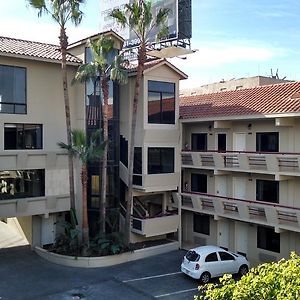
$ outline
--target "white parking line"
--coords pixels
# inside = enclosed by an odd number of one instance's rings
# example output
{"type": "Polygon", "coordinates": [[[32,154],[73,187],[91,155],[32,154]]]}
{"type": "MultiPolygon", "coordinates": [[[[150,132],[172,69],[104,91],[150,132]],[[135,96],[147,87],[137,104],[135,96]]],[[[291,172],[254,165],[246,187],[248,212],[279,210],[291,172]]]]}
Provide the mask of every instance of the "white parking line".
{"type": "Polygon", "coordinates": [[[139,281],[150,279],[163,277],[170,276],[178,274],[180,274],[183,272],[176,272],[172,273],[169,273],[158,275],[146,277],[133,279],[121,281],[124,283],[130,282],[139,281]]]}
{"type": "Polygon", "coordinates": [[[171,293],[164,294],[155,296],[155,298],[161,298],[174,295],[188,292],[193,291],[199,290],[197,289],[199,288],[193,288],[191,289],[183,290],[171,293]]]}

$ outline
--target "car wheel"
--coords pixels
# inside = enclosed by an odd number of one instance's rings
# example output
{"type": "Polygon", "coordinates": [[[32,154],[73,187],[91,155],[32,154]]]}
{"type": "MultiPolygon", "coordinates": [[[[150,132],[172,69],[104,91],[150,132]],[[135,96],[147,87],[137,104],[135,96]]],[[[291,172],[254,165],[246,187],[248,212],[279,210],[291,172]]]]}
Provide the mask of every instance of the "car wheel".
{"type": "Polygon", "coordinates": [[[203,273],[202,273],[200,277],[200,281],[204,284],[207,284],[210,280],[211,276],[209,272],[205,272],[203,273]]]}
{"type": "Polygon", "coordinates": [[[247,265],[243,265],[239,268],[239,272],[238,272],[240,276],[243,276],[247,274],[248,272],[248,266],[247,265]]]}

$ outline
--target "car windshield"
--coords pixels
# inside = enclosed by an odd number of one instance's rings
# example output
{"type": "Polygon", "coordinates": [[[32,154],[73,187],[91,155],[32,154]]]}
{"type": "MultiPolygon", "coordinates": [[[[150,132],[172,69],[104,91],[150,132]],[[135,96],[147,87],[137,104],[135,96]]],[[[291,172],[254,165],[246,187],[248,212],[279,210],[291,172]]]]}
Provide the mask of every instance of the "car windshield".
{"type": "Polygon", "coordinates": [[[188,251],[186,255],[186,258],[190,261],[195,262],[199,260],[200,256],[198,253],[193,250],[192,251],[188,251]]]}

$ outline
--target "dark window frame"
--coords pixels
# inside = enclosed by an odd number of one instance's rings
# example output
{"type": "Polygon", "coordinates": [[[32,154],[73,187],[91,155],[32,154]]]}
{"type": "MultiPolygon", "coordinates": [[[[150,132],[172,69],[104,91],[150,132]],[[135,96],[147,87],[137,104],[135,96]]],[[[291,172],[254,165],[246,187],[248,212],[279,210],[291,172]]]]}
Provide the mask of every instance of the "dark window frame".
{"type": "Polygon", "coordinates": [[[25,123],[4,123],[4,150],[39,150],[43,149],[43,124],[25,123]],[[30,126],[34,126],[39,127],[40,131],[40,135],[37,139],[35,143],[38,146],[34,147],[26,147],[26,130],[30,129],[25,127],[30,127],[30,126]],[[6,129],[9,128],[14,128],[8,126],[11,125],[16,126],[16,146],[15,148],[9,147],[7,146],[6,139],[6,129]],[[18,132],[22,132],[20,135],[22,139],[22,141],[18,141],[18,132]],[[22,130],[18,131],[18,127],[21,128],[22,126],[22,130]],[[21,145],[21,146],[18,145],[22,144],[21,145]]]}
{"type": "Polygon", "coordinates": [[[193,230],[194,232],[206,235],[210,235],[210,216],[205,214],[195,213],[193,215],[193,230]]]}
{"type": "Polygon", "coordinates": [[[257,201],[261,201],[273,203],[279,203],[279,182],[277,181],[272,180],[256,179],[256,199],[257,201]],[[268,190],[271,191],[275,192],[275,196],[268,196],[268,190]],[[266,186],[264,188],[264,185],[268,185],[266,186]]]}
{"type": "Polygon", "coordinates": [[[191,136],[191,150],[194,151],[207,151],[208,134],[203,132],[201,133],[192,133],[191,136]],[[202,141],[201,142],[202,137],[204,140],[204,144],[199,147],[199,143],[200,145],[202,141]],[[199,137],[199,141],[198,139],[199,137]]]}
{"type": "Polygon", "coordinates": [[[261,226],[257,226],[257,248],[273,252],[280,253],[280,233],[276,233],[274,229],[269,227],[261,226]]]}
{"type": "Polygon", "coordinates": [[[175,148],[171,147],[148,147],[148,170],[147,174],[165,174],[174,173],[175,169],[175,148]],[[170,151],[170,153],[166,156],[167,158],[171,158],[172,161],[169,167],[168,164],[164,164],[165,156],[164,158],[163,155],[163,151],[166,152],[166,151],[170,151]],[[159,152],[159,159],[158,157],[159,162],[155,164],[155,162],[154,164],[155,158],[151,163],[151,156],[154,157],[155,153],[151,153],[149,152],[154,151],[159,152]],[[165,168],[167,168],[168,169],[166,171],[165,168]],[[169,157],[169,155],[173,156],[169,157]]]}
{"type": "Polygon", "coordinates": [[[40,197],[45,197],[45,169],[32,169],[28,170],[9,170],[1,171],[0,178],[0,200],[11,199],[16,199],[40,197]]]}
{"type": "Polygon", "coordinates": [[[175,98],[176,94],[175,83],[173,82],[168,82],[149,80],[148,83],[148,123],[151,124],[162,124],[173,125],[176,123],[175,120],[176,103],[175,98]],[[150,97],[149,98],[150,94],[154,95],[155,93],[157,96],[158,102],[159,100],[159,112],[156,117],[154,114],[151,118],[150,112],[150,108],[149,108],[151,101],[149,101],[150,97]],[[170,100],[168,99],[173,99],[173,111],[171,112],[172,116],[170,119],[170,117],[166,118],[165,116],[166,112],[164,110],[164,105],[166,101],[163,100],[170,100]],[[166,88],[165,90],[161,87],[165,85],[173,86],[170,90],[166,88]],[[167,95],[171,96],[167,98],[164,97],[167,95]]]}
{"type": "Polygon", "coordinates": [[[259,152],[279,152],[279,132],[257,132],[256,135],[256,151],[259,152]],[[270,143],[270,139],[271,140],[274,139],[273,143],[270,143]]]}
{"type": "Polygon", "coordinates": [[[207,174],[199,173],[191,173],[191,191],[194,192],[207,193],[207,174]],[[202,184],[202,180],[205,181],[205,185],[204,183],[202,184]],[[196,181],[197,183],[195,186],[196,181]],[[200,185],[199,182],[200,182],[201,182],[200,185]]]}
{"type": "MultiPolygon", "coordinates": [[[[0,64],[0,69],[3,68],[10,68],[22,70],[24,71],[24,92],[23,90],[24,95],[24,99],[21,100],[24,102],[19,103],[12,100],[1,101],[1,104],[4,105],[12,106],[12,112],[8,111],[2,111],[0,108],[0,113],[9,114],[27,114],[27,68],[18,66],[10,65],[0,64]],[[18,108],[21,108],[19,107],[24,107],[24,108],[23,112],[18,112],[18,108]]],[[[0,87],[0,95],[1,93],[1,85],[0,87]]],[[[4,71],[6,74],[7,72],[6,70],[6,72],[4,71]]],[[[1,75],[1,71],[0,73],[1,75]]]]}

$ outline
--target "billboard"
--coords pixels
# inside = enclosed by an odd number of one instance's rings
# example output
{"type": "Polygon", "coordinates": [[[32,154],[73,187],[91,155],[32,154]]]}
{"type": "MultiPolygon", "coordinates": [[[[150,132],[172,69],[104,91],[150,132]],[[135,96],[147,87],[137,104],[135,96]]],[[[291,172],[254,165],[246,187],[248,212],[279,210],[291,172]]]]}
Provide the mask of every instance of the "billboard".
{"type": "MultiPolygon", "coordinates": [[[[130,31],[128,27],[122,28],[118,24],[113,18],[109,17],[109,15],[113,9],[117,9],[123,10],[125,5],[133,2],[135,0],[101,0],[100,13],[100,31],[104,31],[113,30],[125,39],[124,47],[127,48],[138,46],[139,42],[134,32],[130,31]]],[[[170,12],[168,16],[167,24],[169,33],[166,40],[174,40],[178,38],[178,0],[151,0],[152,4],[153,14],[155,16],[161,7],[170,8],[170,12]]],[[[150,42],[154,43],[156,35],[158,32],[156,28],[151,31],[150,42]]]]}

